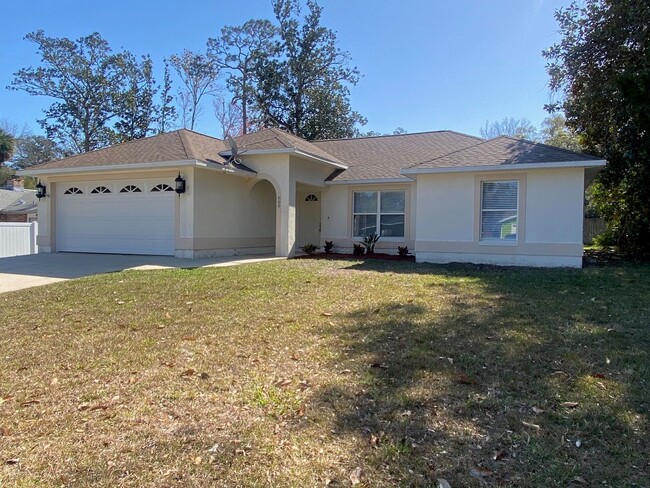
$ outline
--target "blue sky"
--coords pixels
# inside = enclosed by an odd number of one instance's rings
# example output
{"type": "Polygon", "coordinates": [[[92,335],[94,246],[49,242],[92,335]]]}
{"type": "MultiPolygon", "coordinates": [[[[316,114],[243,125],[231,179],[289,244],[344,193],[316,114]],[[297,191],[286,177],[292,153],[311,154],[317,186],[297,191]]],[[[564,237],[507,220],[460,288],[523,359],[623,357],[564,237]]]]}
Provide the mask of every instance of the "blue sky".
{"type": "MultiPolygon", "coordinates": [[[[499,120],[506,116],[527,117],[538,127],[546,115],[542,107],[549,101],[548,78],[541,52],[559,39],[553,10],[568,4],[569,0],[405,0],[398,2],[383,0],[319,0],[324,9],[322,23],[337,32],[340,47],[349,52],[363,76],[352,92],[352,106],[369,120],[363,131],[392,132],[398,125],[410,132],[447,129],[477,135],[486,120],[499,120]]],[[[6,89],[18,69],[40,63],[34,45],[23,40],[24,34],[42,28],[48,36],[75,38],[97,31],[108,41],[113,49],[124,48],[136,54],[150,54],[161,72],[163,58],[184,49],[203,50],[208,37],[216,37],[223,25],[238,25],[251,18],[272,18],[271,0],[222,1],[120,0],[24,0],[0,3],[0,18],[5,19],[0,34],[0,121],[6,120],[21,127],[26,123],[34,133],[41,133],[36,121],[52,100],[6,89]]],[[[218,136],[220,130],[207,103],[205,112],[196,130],[218,136]]]]}

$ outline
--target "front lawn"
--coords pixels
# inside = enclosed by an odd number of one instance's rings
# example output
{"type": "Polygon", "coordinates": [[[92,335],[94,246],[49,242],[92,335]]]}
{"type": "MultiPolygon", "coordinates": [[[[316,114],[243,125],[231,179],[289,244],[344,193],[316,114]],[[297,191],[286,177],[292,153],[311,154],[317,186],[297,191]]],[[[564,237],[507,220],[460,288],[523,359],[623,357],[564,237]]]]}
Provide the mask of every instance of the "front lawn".
{"type": "Polygon", "coordinates": [[[0,486],[154,486],[436,486],[440,477],[453,486],[650,486],[650,390],[650,265],[619,265],[573,270],[544,270],[462,266],[424,266],[406,262],[292,260],[228,268],[115,273],[0,295],[0,486]]]}

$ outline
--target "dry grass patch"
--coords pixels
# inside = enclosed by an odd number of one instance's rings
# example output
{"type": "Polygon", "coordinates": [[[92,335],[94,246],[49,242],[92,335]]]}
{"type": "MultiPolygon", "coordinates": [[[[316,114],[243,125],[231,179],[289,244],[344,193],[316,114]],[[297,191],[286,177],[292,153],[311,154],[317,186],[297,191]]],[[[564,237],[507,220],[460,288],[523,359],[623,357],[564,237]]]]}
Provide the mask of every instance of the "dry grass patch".
{"type": "Polygon", "coordinates": [[[648,443],[650,266],[623,266],[577,270],[542,270],[457,266],[425,266],[398,262],[298,260],[229,268],[115,273],[0,296],[3,318],[0,328],[0,486],[348,486],[359,481],[359,486],[432,486],[439,477],[459,486],[648,486],[650,447],[648,443]]]}

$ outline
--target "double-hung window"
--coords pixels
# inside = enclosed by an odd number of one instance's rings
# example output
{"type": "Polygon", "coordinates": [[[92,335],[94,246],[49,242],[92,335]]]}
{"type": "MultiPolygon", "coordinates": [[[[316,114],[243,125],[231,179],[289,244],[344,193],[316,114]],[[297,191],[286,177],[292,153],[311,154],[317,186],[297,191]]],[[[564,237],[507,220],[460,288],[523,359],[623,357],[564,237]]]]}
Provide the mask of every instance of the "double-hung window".
{"type": "Polygon", "coordinates": [[[518,181],[483,181],[481,185],[481,224],[480,235],[481,241],[510,242],[516,242],[518,233],[518,181]]]}
{"type": "Polygon", "coordinates": [[[380,237],[393,238],[403,238],[405,234],[405,191],[371,191],[353,192],[353,237],[364,237],[377,233],[380,237]]]}

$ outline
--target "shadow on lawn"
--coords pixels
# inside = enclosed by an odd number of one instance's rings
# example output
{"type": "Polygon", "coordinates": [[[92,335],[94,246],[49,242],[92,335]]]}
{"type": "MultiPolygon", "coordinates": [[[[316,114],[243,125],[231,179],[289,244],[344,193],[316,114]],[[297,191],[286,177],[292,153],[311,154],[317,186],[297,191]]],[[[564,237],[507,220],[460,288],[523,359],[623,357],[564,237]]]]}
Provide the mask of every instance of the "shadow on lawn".
{"type": "MultiPolygon", "coordinates": [[[[638,300],[650,289],[650,273],[630,269],[604,274],[572,270],[543,270],[461,266],[444,267],[367,261],[347,269],[432,275],[432,281],[412,303],[388,302],[340,316],[338,325],[324,330],[348,345],[336,362],[356,365],[348,387],[329,387],[318,392],[313,400],[334,414],[336,432],[354,435],[359,441],[357,455],[369,477],[380,473],[400,486],[427,486],[442,476],[454,486],[487,484],[518,486],[564,486],[582,479],[595,484],[605,480],[619,487],[647,482],[647,415],[650,354],[647,326],[636,322],[615,326],[638,300]],[[437,279],[441,274],[480,282],[479,292],[473,294],[454,282],[441,284],[437,279]],[[444,296],[439,309],[432,310],[425,298],[444,296]],[[564,401],[580,402],[574,409],[561,406],[564,401]],[[485,473],[484,479],[470,476],[471,469],[485,473]],[[619,301],[602,298],[604,294],[617,294],[619,301]],[[545,410],[536,415],[532,406],[545,410]],[[522,421],[541,427],[525,426],[522,421]]],[[[647,302],[637,315],[647,317],[647,302]]]]}

